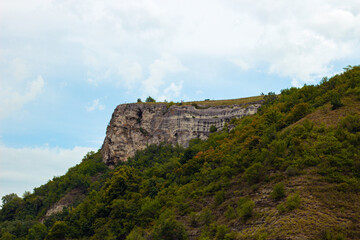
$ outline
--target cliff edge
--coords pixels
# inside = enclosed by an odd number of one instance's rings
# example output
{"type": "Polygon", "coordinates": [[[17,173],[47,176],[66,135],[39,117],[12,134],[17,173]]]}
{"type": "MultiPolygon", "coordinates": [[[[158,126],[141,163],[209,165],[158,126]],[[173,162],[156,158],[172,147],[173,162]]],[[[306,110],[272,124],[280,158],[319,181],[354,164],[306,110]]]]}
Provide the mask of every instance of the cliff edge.
{"type": "Polygon", "coordinates": [[[187,148],[190,140],[196,138],[207,139],[210,133],[211,126],[215,126],[219,130],[223,128],[225,124],[232,119],[255,114],[261,105],[261,101],[243,104],[223,106],[199,106],[185,105],[181,106],[177,105],[168,106],[167,104],[147,104],[143,103],[123,104],[117,106],[113,114],[110,122],[107,128],[106,135],[102,148],[103,161],[108,165],[114,165],[120,161],[127,161],[127,157],[132,157],[136,151],[144,149],[147,145],[165,142],[175,145],[177,143],[187,148]]]}

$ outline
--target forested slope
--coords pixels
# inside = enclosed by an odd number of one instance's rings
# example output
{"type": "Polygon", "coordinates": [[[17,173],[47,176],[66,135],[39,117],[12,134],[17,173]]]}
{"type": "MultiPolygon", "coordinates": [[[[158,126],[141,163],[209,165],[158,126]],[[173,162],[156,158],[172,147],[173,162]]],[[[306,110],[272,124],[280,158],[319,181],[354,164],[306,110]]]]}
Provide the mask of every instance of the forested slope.
{"type": "Polygon", "coordinates": [[[0,214],[1,239],[236,239],[360,239],[360,80],[360,67],[349,67],[345,72],[329,79],[324,78],[319,85],[283,90],[280,95],[270,93],[264,97],[264,104],[256,115],[232,121],[237,126],[229,132],[227,127],[213,134],[205,141],[194,139],[186,149],[163,144],[158,146],[152,145],[143,151],[138,151],[134,157],[110,170],[103,164],[99,153],[89,153],[80,164],[72,168],[63,177],[57,177],[21,198],[13,194],[5,196],[0,214]],[[46,214],[61,198],[66,204],[62,211],[55,214],[46,214]]]}

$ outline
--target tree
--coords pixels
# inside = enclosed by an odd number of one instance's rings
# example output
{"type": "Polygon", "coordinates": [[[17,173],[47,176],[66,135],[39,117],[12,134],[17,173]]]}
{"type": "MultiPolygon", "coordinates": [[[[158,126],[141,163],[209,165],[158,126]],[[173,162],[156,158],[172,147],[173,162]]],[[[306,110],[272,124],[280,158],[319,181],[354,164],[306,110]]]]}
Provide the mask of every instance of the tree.
{"type": "Polygon", "coordinates": [[[244,176],[247,181],[249,184],[253,184],[259,182],[260,178],[262,174],[261,169],[262,171],[263,165],[260,163],[254,163],[254,164],[245,170],[244,176]]]}
{"type": "Polygon", "coordinates": [[[146,98],[145,102],[149,103],[152,102],[156,102],[156,100],[150,96],[146,98]]]}
{"type": "Polygon", "coordinates": [[[10,233],[6,232],[4,233],[3,233],[0,239],[1,240],[15,240],[16,238],[16,236],[10,233]]]}
{"type": "Polygon", "coordinates": [[[15,219],[17,210],[20,209],[23,205],[23,200],[14,193],[12,193],[2,197],[2,208],[0,212],[0,221],[9,220],[15,219]]]}
{"type": "Polygon", "coordinates": [[[137,101],[137,103],[141,103],[142,102],[141,98],[138,98],[137,101]]]}
{"type": "Polygon", "coordinates": [[[19,198],[17,194],[13,193],[9,193],[11,194],[8,194],[2,197],[2,206],[3,206],[15,199],[19,198]]]}
{"type": "Polygon", "coordinates": [[[181,223],[174,219],[175,218],[170,217],[170,218],[164,220],[160,222],[160,224],[157,229],[155,239],[172,240],[183,240],[188,239],[188,236],[185,228],[181,223]]]}
{"type": "Polygon", "coordinates": [[[70,232],[70,228],[65,222],[61,221],[56,221],[55,223],[50,230],[46,238],[46,240],[50,240],[55,239],[53,240],[60,239],[65,239],[65,238],[68,234],[70,232]]]}
{"type": "Polygon", "coordinates": [[[29,240],[40,240],[45,238],[47,234],[47,229],[45,225],[41,223],[38,223],[34,225],[27,231],[29,232],[27,237],[28,237],[29,240]]]}
{"type": "Polygon", "coordinates": [[[277,96],[274,92],[270,92],[266,95],[265,95],[263,99],[264,99],[264,103],[262,104],[266,105],[270,105],[276,101],[277,100],[277,96]]]}
{"type": "Polygon", "coordinates": [[[217,131],[217,129],[215,125],[211,125],[210,128],[210,132],[213,133],[217,131]]]}
{"type": "Polygon", "coordinates": [[[343,103],[341,102],[341,98],[339,94],[338,93],[334,93],[330,96],[330,100],[332,107],[333,110],[337,109],[343,106],[343,103]]]}

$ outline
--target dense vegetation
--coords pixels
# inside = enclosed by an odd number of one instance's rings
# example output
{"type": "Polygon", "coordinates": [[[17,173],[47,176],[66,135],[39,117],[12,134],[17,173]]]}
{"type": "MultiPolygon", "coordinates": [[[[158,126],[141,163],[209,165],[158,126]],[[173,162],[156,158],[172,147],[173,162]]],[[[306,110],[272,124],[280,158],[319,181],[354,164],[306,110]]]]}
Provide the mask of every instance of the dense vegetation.
{"type": "Polygon", "coordinates": [[[21,198],[14,194],[5,195],[0,213],[0,239],[190,239],[306,239],[360,239],[360,203],[360,67],[349,67],[345,72],[329,79],[324,78],[319,85],[285,89],[278,95],[271,93],[264,96],[264,103],[257,115],[233,120],[223,129],[216,129],[205,142],[195,138],[186,149],[179,146],[151,145],[143,151],[138,151],[134,157],[110,170],[101,161],[100,152],[87,154],[79,165],[72,168],[63,177],[57,177],[21,198]],[[46,214],[49,208],[67,199],[67,207],[55,214],[46,214]]]}

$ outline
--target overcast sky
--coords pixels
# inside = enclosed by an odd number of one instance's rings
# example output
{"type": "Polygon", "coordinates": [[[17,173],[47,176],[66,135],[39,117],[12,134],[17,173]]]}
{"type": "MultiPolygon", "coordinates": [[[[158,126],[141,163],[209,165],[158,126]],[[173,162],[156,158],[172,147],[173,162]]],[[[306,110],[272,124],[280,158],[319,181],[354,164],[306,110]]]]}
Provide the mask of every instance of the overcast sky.
{"type": "Polygon", "coordinates": [[[342,71],[347,65],[358,65],[360,61],[360,0],[354,0],[218,0],[146,0],[104,0],[100,1],[62,0],[0,0],[0,196],[13,192],[21,195],[26,190],[30,191],[55,176],[64,174],[68,168],[80,162],[87,151],[100,149],[113,110],[118,104],[133,102],[139,97],[144,100],[149,95],[158,100],[178,101],[182,100],[225,99],[253,96],[272,91],[279,93],[281,89],[308,84],[316,84],[325,76],[331,76],[342,71]]]}

